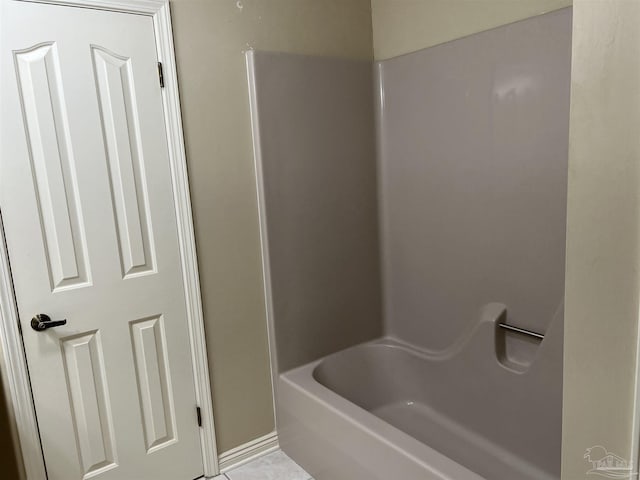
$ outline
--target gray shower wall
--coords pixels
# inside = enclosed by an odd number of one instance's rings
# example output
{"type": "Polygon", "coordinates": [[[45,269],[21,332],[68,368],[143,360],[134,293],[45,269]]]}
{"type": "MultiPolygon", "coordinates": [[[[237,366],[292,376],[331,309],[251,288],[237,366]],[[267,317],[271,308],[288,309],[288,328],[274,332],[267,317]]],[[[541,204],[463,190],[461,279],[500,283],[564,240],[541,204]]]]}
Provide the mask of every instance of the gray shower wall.
{"type": "Polygon", "coordinates": [[[563,310],[571,36],[571,9],[563,9],[375,64],[369,62],[265,52],[247,53],[265,270],[272,362],[276,375],[339,350],[384,335],[394,336],[423,348],[443,350],[478,322],[484,305],[494,302],[506,304],[509,323],[544,334],[555,317],[561,322],[563,310]]]}
{"type": "Polygon", "coordinates": [[[385,333],[429,349],[444,349],[477,321],[481,307],[490,302],[501,302],[508,307],[508,322],[543,334],[556,314],[561,319],[564,291],[565,245],[571,39],[571,8],[567,8],[377,63],[378,81],[378,160],[385,312],[385,333]]]}
{"type": "Polygon", "coordinates": [[[377,208],[372,67],[370,62],[279,53],[247,52],[250,88],[263,246],[263,259],[265,266],[272,366],[276,372],[283,372],[331,353],[382,335],[381,282],[380,276],[377,208]]]}

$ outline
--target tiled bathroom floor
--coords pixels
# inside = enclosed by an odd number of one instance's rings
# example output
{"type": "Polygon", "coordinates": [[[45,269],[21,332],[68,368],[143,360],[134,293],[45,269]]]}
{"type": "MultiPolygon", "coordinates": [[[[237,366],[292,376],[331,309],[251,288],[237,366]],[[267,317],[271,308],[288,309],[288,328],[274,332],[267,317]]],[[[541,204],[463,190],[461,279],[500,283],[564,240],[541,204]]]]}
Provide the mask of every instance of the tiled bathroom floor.
{"type": "Polygon", "coordinates": [[[311,476],[306,472],[292,460],[283,451],[277,451],[256,459],[224,474],[213,478],[213,480],[313,480],[311,476]]]}

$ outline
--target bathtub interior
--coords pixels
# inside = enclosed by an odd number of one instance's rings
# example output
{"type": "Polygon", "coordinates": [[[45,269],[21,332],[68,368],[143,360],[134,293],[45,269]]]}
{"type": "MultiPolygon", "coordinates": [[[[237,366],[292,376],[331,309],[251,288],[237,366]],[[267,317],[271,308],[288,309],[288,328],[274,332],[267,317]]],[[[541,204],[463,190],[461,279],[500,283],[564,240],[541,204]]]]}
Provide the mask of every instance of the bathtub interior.
{"type": "Polygon", "coordinates": [[[504,305],[492,304],[483,309],[476,324],[460,343],[441,351],[434,352],[388,337],[336,353],[322,360],[313,370],[313,378],[322,385],[398,429],[487,479],[501,479],[514,478],[535,480],[559,478],[561,435],[561,397],[562,375],[555,359],[562,350],[562,315],[557,316],[528,364],[505,362],[501,346],[506,332],[500,326],[504,305]],[[473,375],[469,375],[469,365],[473,365],[473,375]],[[539,395],[541,389],[548,393],[539,395]]]}

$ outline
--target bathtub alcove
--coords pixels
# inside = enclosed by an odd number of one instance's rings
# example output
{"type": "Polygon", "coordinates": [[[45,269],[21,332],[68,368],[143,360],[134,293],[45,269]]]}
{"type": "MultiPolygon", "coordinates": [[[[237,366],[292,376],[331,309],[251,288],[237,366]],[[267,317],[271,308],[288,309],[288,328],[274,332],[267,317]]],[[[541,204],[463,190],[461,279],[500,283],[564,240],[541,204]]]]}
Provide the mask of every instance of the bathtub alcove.
{"type": "Polygon", "coordinates": [[[572,9],[565,8],[388,60],[369,62],[268,52],[247,52],[247,62],[254,138],[268,322],[279,441],[283,450],[318,480],[556,480],[560,479],[564,272],[572,9]]]}

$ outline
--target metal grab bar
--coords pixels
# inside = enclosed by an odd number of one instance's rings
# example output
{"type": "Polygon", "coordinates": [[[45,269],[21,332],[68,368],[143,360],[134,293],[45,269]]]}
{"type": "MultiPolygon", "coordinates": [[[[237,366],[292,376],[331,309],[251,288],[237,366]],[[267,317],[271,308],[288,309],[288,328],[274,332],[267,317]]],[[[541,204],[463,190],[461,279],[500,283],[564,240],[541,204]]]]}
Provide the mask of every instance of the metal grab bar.
{"type": "Polygon", "coordinates": [[[524,329],[507,324],[503,323],[498,323],[498,326],[507,330],[534,337],[535,338],[542,340],[544,339],[544,335],[539,333],[524,329]]]}

